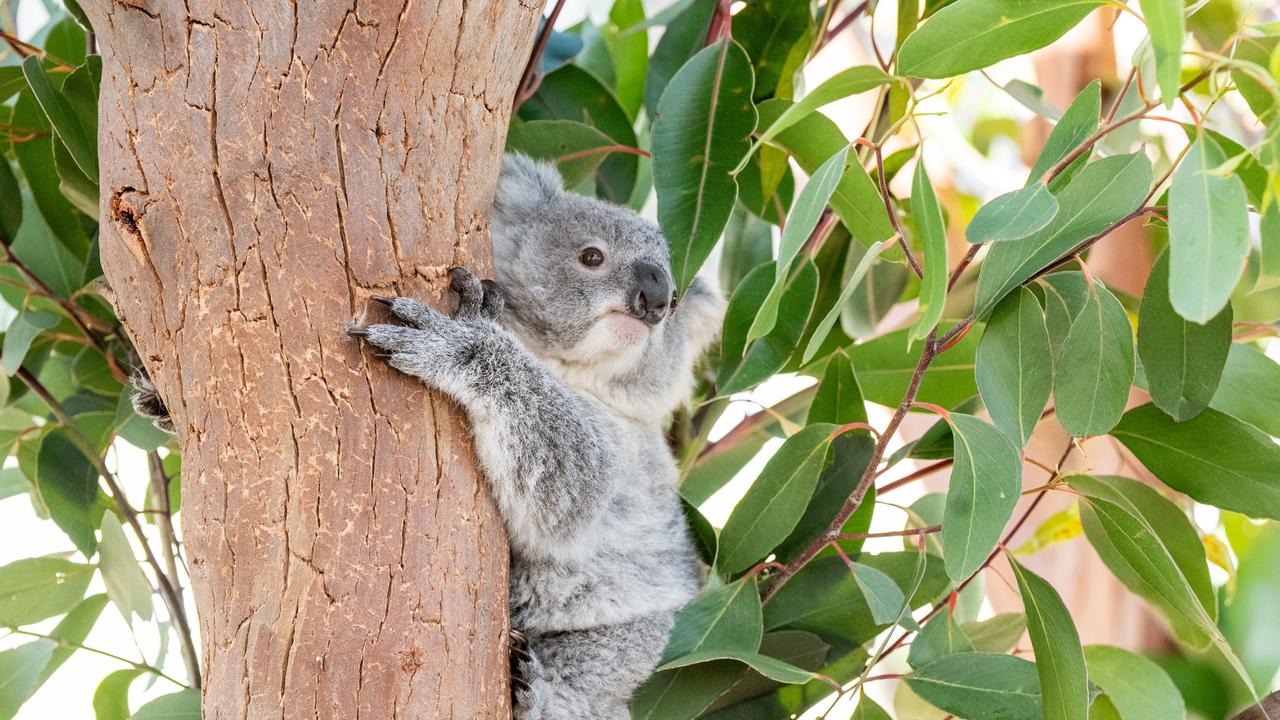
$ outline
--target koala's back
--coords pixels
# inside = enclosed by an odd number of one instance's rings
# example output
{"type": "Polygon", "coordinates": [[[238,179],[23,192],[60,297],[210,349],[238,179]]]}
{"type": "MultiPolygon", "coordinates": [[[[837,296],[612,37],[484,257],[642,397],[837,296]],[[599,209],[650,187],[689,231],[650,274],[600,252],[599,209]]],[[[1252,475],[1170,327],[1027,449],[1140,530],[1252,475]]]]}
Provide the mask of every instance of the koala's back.
{"type": "Polygon", "coordinates": [[[678,473],[660,429],[627,421],[618,421],[619,456],[610,490],[612,497],[596,522],[553,558],[531,559],[514,552],[511,565],[510,600],[513,627],[548,632],[582,629],[627,621],[657,612],[674,612],[696,594],[704,579],[704,571],[693,546],[675,486],[678,473]]]}

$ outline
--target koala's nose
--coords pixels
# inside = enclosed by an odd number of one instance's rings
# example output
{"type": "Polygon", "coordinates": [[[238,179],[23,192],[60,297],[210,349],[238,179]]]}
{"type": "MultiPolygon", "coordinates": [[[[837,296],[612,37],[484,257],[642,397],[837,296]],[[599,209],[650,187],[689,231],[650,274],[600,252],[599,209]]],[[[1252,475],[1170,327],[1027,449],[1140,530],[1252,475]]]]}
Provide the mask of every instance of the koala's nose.
{"type": "Polygon", "coordinates": [[[672,296],[672,287],[665,270],[657,265],[645,262],[637,262],[634,267],[634,293],[631,299],[632,311],[635,316],[650,325],[656,325],[664,319],[670,307],[672,296]]]}

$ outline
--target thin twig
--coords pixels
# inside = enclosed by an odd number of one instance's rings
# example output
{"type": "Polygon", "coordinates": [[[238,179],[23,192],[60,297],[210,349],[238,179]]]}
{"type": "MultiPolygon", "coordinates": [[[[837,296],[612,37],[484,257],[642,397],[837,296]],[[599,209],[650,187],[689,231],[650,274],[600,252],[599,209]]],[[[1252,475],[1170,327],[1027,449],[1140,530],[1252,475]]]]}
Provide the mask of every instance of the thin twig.
{"type": "Polygon", "coordinates": [[[525,102],[535,94],[540,83],[542,75],[539,69],[540,63],[550,38],[554,30],[554,26],[566,0],[557,0],[552,11],[539,32],[532,52],[518,84],[512,111],[513,116],[525,102]]]}
{"type": "Polygon", "coordinates": [[[71,440],[90,462],[107,485],[113,500],[143,548],[145,558],[156,576],[159,592],[167,607],[178,630],[183,646],[183,655],[193,687],[200,688],[201,677],[188,620],[183,603],[156,557],[138,520],[136,511],[128,502],[122,489],[94,446],[83,433],[74,419],[43,385],[25,368],[20,367],[15,374],[27,387],[43,401],[62,426],[71,440]]]}
{"type": "MultiPolygon", "coordinates": [[[[891,196],[888,189],[884,168],[881,148],[879,144],[872,144],[873,151],[876,162],[880,193],[887,213],[892,225],[898,236],[898,243],[906,258],[909,266],[918,278],[923,278],[923,269],[911,251],[893,205],[891,196]]],[[[865,142],[863,139],[858,142],[865,142]]]]}
{"type": "Polygon", "coordinates": [[[971,245],[969,249],[951,273],[947,285],[948,293],[952,290],[967,267],[972,263],[982,246],[981,244],[971,245]]]}
{"type": "Polygon", "coordinates": [[[826,31],[821,37],[812,55],[816,55],[820,51],[836,37],[860,17],[864,14],[868,7],[868,2],[865,0],[856,7],[845,16],[835,25],[826,31]]]}
{"type": "Polygon", "coordinates": [[[877,496],[886,493],[915,481],[933,474],[947,468],[954,464],[954,458],[947,458],[919,469],[904,477],[877,488],[877,496]]]}
{"type": "Polygon", "coordinates": [[[121,662],[142,671],[148,672],[184,688],[189,686],[167,674],[160,669],[142,661],[134,661],[122,656],[94,647],[55,636],[36,632],[9,625],[3,627],[10,632],[16,634],[50,641],[60,646],[72,648],[89,652],[121,662]]]}
{"type": "Polygon", "coordinates": [[[841,534],[835,538],[836,541],[855,540],[876,538],[895,537],[912,536],[936,533],[942,529],[942,525],[932,525],[927,527],[907,529],[898,531],[841,534]]]}

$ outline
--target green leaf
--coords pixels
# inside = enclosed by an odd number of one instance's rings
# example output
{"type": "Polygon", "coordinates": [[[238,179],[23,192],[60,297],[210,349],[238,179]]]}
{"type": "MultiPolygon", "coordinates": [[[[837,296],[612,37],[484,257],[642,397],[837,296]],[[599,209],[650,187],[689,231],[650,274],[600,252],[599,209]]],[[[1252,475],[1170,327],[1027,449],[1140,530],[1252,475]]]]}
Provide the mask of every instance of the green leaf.
{"type": "Polygon", "coordinates": [[[805,424],[832,423],[839,425],[857,422],[867,422],[868,417],[858,380],[848,356],[844,351],[837,351],[828,363],[807,414],[805,424]]]}
{"type": "Polygon", "coordinates": [[[658,198],[658,220],[669,242],[672,268],[678,290],[683,292],[711,251],[725,226],[737,196],[737,184],[730,171],[748,146],[747,141],[756,124],[756,112],[750,100],[753,80],[749,59],[740,46],[727,39],[709,46],[693,57],[672,79],[659,101],[652,134],[655,185],[658,198]]]}
{"type": "Polygon", "coordinates": [[[1028,176],[1027,186],[1042,184],[1042,177],[1097,131],[1100,122],[1101,104],[1101,82],[1095,79],[1077,95],[1068,109],[1053,128],[1028,176]]]}
{"type": "Polygon", "coordinates": [[[55,643],[42,639],[0,652],[0,719],[7,720],[14,717],[39,686],[39,675],[49,660],[55,647],[55,643]]]}
{"type": "Polygon", "coordinates": [[[717,0],[693,0],[668,23],[658,42],[650,59],[644,92],[646,110],[650,118],[655,117],[660,99],[671,80],[690,58],[703,49],[713,15],[718,4],[717,0]]]}
{"type": "Polygon", "coordinates": [[[615,146],[614,141],[602,132],[591,125],[569,120],[536,120],[516,124],[509,131],[507,142],[508,150],[519,152],[534,158],[555,164],[567,187],[574,187],[593,175],[602,162],[608,157],[608,152],[592,152],[615,146]]]}
{"type": "Polygon", "coordinates": [[[150,620],[153,614],[151,586],[142,571],[119,521],[113,513],[105,513],[101,521],[100,566],[108,595],[128,622],[135,613],[141,620],[150,620]]]}
{"type": "Polygon", "coordinates": [[[755,77],[754,99],[759,100],[772,96],[782,79],[787,59],[793,47],[806,38],[812,19],[808,4],[789,0],[758,0],[749,4],[732,17],[732,30],[735,41],[741,44],[751,58],[755,77]]]}
{"type": "Polygon", "coordinates": [[[142,670],[132,669],[125,669],[112,672],[102,679],[93,695],[93,705],[95,713],[95,720],[128,720],[130,715],[128,697],[129,688],[133,681],[142,674],[142,670]]]}
{"type": "Polygon", "coordinates": [[[1186,711],[1182,695],[1164,670],[1149,659],[1120,648],[1100,645],[1091,645],[1083,649],[1088,672],[1089,681],[1097,685],[1116,708],[1122,720],[1165,720],[1171,718],[1186,718],[1186,711]]]}
{"type": "Polygon", "coordinates": [[[1133,330],[1123,306],[1099,281],[1074,322],[1063,344],[1060,361],[1055,369],[1054,390],[1056,417],[1064,429],[1074,437],[1084,437],[1104,434],[1119,422],[1124,410],[1135,373],[1134,362],[1133,330]]]}
{"type": "Polygon", "coordinates": [[[912,214],[924,252],[924,274],[922,279],[919,299],[921,316],[912,328],[909,335],[912,340],[919,340],[928,337],[939,321],[945,304],[949,271],[947,258],[946,226],[941,208],[925,169],[925,164],[922,156],[917,162],[913,179],[911,201],[912,214]]]}
{"type": "MultiPolygon", "coordinates": [[[[613,143],[625,147],[638,147],[638,141],[631,120],[617,98],[599,79],[580,66],[569,64],[545,75],[536,94],[520,107],[519,117],[525,121],[566,120],[590,124],[612,139],[613,143]]],[[[600,163],[595,178],[597,195],[616,204],[627,204],[637,183],[639,159],[635,154],[615,153],[604,158],[600,163]]]]}
{"type": "Polygon", "coordinates": [[[1151,36],[1151,41],[1156,60],[1157,80],[1165,107],[1172,108],[1180,93],[1181,77],[1181,52],[1185,31],[1182,0],[1141,0],[1140,6],[1151,36]]]}
{"type": "Polygon", "coordinates": [[[1129,411],[1111,433],[1166,485],[1201,502],[1254,517],[1280,520],[1280,450],[1270,438],[1252,427],[1213,409],[1206,410],[1196,417],[1178,424],[1150,403],[1129,411]]]}
{"type": "Polygon", "coordinates": [[[3,366],[6,375],[13,376],[22,365],[33,341],[39,333],[56,325],[61,318],[57,313],[26,308],[13,320],[4,334],[3,347],[3,366]]]}
{"type": "Polygon", "coordinates": [[[1053,379],[1053,360],[1044,316],[1034,295],[1025,288],[1019,288],[995,308],[984,330],[977,349],[975,377],[980,394],[994,424],[1004,432],[1019,448],[1024,447],[1033,433],[1050,396],[1053,379]]]}
{"type": "Polygon", "coordinates": [[[7,159],[0,157],[0,244],[8,247],[16,237],[22,218],[22,195],[11,165],[7,159]]]}
{"type": "Polygon", "coordinates": [[[691,720],[698,716],[745,675],[746,670],[740,662],[727,660],[718,660],[654,674],[633,694],[630,705],[632,720],[691,720]]]}
{"type": "Polygon", "coordinates": [[[1085,661],[1078,633],[1067,608],[1054,588],[1042,578],[1029,571],[1015,560],[1009,559],[1016,578],[1026,613],[1027,624],[1036,658],[1036,664],[1043,693],[1044,720],[1088,720],[1089,695],[1085,661]]]}
{"type": "Polygon", "coordinates": [[[747,277],[732,300],[725,321],[725,331],[722,342],[722,356],[724,361],[718,393],[722,397],[751,387],[778,372],[792,355],[803,333],[818,290],[818,272],[813,262],[806,260],[788,280],[789,287],[785,289],[779,307],[779,322],[768,335],[753,342],[743,352],[741,346],[742,328],[747,323],[738,321],[743,317],[752,318],[760,302],[754,299],[765,295],[771,282],[772,264],[762,266],[747,277]],[[738,363],[730,352],[741,352],[743,358],[738,363]],[[729,313],[734,313],[732,324],[729,313]]]}
{"type": "Polygon", "coordinates": [[[101,506],[96,503],[99,491],[97,471],[63,430],[55,430],[44,437],[38,454],[36,487],[53,520],[68,536],[87,559],[93,556],[98,545],[95,532],[102,514],[101,506]]]}
{"type": "Polygon", "coordinates": [[[1060,209],[1053,221],[1036,233],[1018,242],[998,243],[991,246],[979,277],[975,310],[976,316],[984,316],[1010,291],[1053,263],[1069,254],[1085,240],[1102,232],[1140,207],[1152,183],[1152,164],[1142,152],[1105,158],[1086,166],[1061,189],[1055,193],[1060,209]]]}
{"type": "MultiPolygon", "coordinates": [[[[39,215],[47,224],[49,231],[57,240],[60,247],[82,257],[89,249],[90,239],[82,224],[80,216],[60,191],[60,179],[55,169],[53,148],[56,142],[51,133],[52,128],[30,90],[26,89],[20,93],[14,105],[13,121],[15,125],[44,133],[25,142],[12,144],[14,154],[28,184],[39,215]]],[[[51,283],[55,289],[66,296],[72,291],[65,284],[51,283]]],[[[34,227],[31,215],[29,211],[25,217],[24,231],[34,227]]],[[[37,269],[37,274],[48,283],[52,279],[37,269]]],[[[40,237],[40,248],[47,244],[46,237],[40,237]]],[[[30,258],[22,257],[28,263],[30,258]]]]}
{"type": "Polygon", "coordinates": [[[1062,348],[1071,326],[1092,296],[1090,285],[1081,271],[1068,271],[1052,273],[1038,280],[1035,287],[1044,294],[1045,319],[1054,365],[1060,361],[1062,348]]]}
{"type": "Polygon", "coordinates": [[[851,720],[893,720],[883,708],[863,693],[850,719],[851,720]]]}
{"type": "Polygon", "coordinates": [[[762,622],[761,607],[755,578],[745,579],[704,592],[678,612],[661,661],[665,663],[692,653],[708,650],[744,650],[755,651],[760,645],[762,634],[762,622]]]}
{"type": "Polygon", "coordinates": [[[1041,713],[1040,683],[1034,663],[1009,655],[982,653],[967,653],[940,658],[920,668],[905,679],[912,691],[931,704],[958,717],[986,720],[1040,720],[1041,713]]]}
{"type": "Polygon", "coordinates": [[[746,164],[752,151],[770,141],[801,121],[807,119],[819,108],[834,101],[872,90],[889,83],[894,79],[878,67],[868,65],[849,68],[838,73],[821,84],[795,103],[785,104],[780,101],[776,107],[786,107],[776,114],[766,115],[763,109],[760,126],[763,130],[747,155],[743,157],[735,171],[740,171],[746,164]]]}
{"type": "MultiPolygon", "coordinates": [[[[888,407],[896,406],[904,395],[919,359],[918,353],[909,351],[907,344],[907,329],[902,329],[850,348],[850,357],[866,400],[888,407]]],[[[976,333],[970,333],[965,338],[934,360],[924,378],[917,400],[951,408],[977,394],[974,373],[977,342],[976,333]]]]}
{"type": "Polygon", "coordinates": [[[844,173],[848,155],[848,146],[844,146],[823,163],[801,190],[793,205],[781,234],[774,282],[759,309],[747,335],[747,343],[769,334],[777,323],[778,307],[787,284],[788,274],[792,264],[805,242],[814,230],[838,182],[844,173]]]}
{"type": "Polygon", "coordinates": [[[945,610],[928,622],[910,645],[907,661],[912,668],[918,668],[942,657],[975,651],[975,647],[950,610],[945,610]]]}
{"type": "Polygon", "coordinates": [[[159,697],[145,704],[132,716],[130,720],[200,720],[200,690],[186,689],[181,691],[159,697]]]}
{"type": "Polygon", "coordinates": [[[1174,174],[1169,194],[1169,246],[1170,262],[1168,292],[1173,308],[1186,319],[1202,324],[1210,321],[1227,304],[1248,256],[1248,225],[1246,192],[1242,181],[1235,175],[1220,177],[1209,172],[1227,160],[1222,151],[1211,138],[1202,137],[1196,140],[1174,174]]]}
{"type": "Polygon", "coordinates": [[[755,652],[736,650],[707,650],[689,654],[659,666],[656,670],[659,672],[717,660],[734,660],[742,663],[764,676],[785,684],[802,684],[814,678],[814,674],[785,662],[755,652]]]}
{"type": "Polygon", "coordinates": [[[1210,405],[1214,409],[1247,423],[1274,437],[1280,437],[1280,414],[1274,411],[1280,405],[1280,366],[1256,346],[1248,344],[1233,344],[1230,348],[1220,382],[1210,405]]]}
{"type": "Polygon", "coordinates": [[[915,623],[907,610],[904,591],[886,574],[869,566],[854,562],[850,568],[854,578],[871,612],[873,620],[878,624],[893,624],[902,620],[908,629],[915,627],[915,623]]]}
{"type": "Polygon", "coordinates": [[[1004,653],[1014,648],[1025,632],[1026,626],[1025,616],[1020,613],[1004,613],[980,622],[965,623],[960,627],[972,643],[975,650],[979,652],[1004,653]]]}
{"type": "Polygon", "coordinates": [[[1137,348],[1153,403],[1178,422],[1194,417],[1209,405],[1215,394],[1232,344],[1232,311],[1230,305],[1225,306],[1208,324],[1200,325],[1186,320],[1175,312],[1167,292],[1169,267],[1168,252],[1164,252],[1157,260],[1150,274],[1140,307],[1137,337],[1137,348]]]}
{"type": "Polygon", "coordinates": [[[41,686],[83,643],[95,625],[107,603],[107,597],[103,594],[97,594],[84,599],[62,618],[48,634],[62,643],[55,650],[39,676],[38,682],[41,686]]]}
{"type": "Polygon", "coordinates": [[[644,103],[645,77],[648,71],[649,55],[648,35],[643,25],[645,14],[642,0],[616,0],[610,10],[608,26],[602,30],[602,38],[610,56],[615,74],[615,85],[619,101],[631,119],[635,119],[644,103]]]}
{"type": "Polygon", "coordinates": [[[958,0],[937,12],[905,40],[897,60],[899,74],[923,78],[942,79],[992,65],[999,61],[1044,47],[1063,35],[1094,9],[1104,4],[1101,0],[958,0]]]}
{"type": "Polygon", "coordinates": [[[55,558],[28,558],[0,567],[0,625],[28,625],[69,611],[80,602],[94,572],[93,566],[55,558]]]}
{"type": "Polygon", "coordinates": [[[760,560],[789,535],[804,512],[818,479],[836,426],[825,424],[808,426],[787,439],[769,461],[733,511],[721,532],[716,567],[723,574],[732,574],[746,569],[760,560]]]}
{"type": "Polygon", "coordinates": [[[88,178],[98,178],[98,163],[96,143],[92,136],[80,122],[67,100],[52,84],[39,57],[32,56],[23,61],[23,72],[30,88],[56,133],[58,138],[70,153],[76,164],[88,178]]]}
{"type": "Polygon", "coordinates": [[[956,583],[965,580],[982,565],[995,547],[1020,495],[1021,487],[1021,466],[1018,450],[1008,438],[993,426],[971,415],[951,413],[948,419],[954,435],[955,459],[948,490],[941,534],[945,566],[948,576],[956,583]]]}
{"type": "MultiPolygon", "coordinates": [[[[851,235],[864,246],[870,247],[891,237],[895,232],[888,218],[878,189],[860,163],[850,163],[831,198],[830,205],[851,235]]],[[[820,113],[810,113],[774,137],[774,144],[790,153],[803,171],[812,174],[832,154],[849,143],[835,123],[820,113]]],[[[781,100],[772,100],[761,104],[758,108],[762,127],[774,122],[793,105],[781,100]]]]}
{"type": "Polygon", "coordinates": [[[972,244],[978,244],[1017,240],[1027,237],[1043,228],[1054,219],[1059,209],[1058,201],[1044,184],[1034,183],[1023,188],[1009,192],[995,198],[979,209],[966,229],[966,240],[972,244]]]}
{"type": "Polygon", "coordinates": [[[827,337],[840,318],[842,310],[884,248],[884,246],[877,246],[862,257],[857,266],[847,279],[839,297],[827,313],[817,325],[806,346],[802,358],[802,363],[809,363],[822,347],[827,337]]]}

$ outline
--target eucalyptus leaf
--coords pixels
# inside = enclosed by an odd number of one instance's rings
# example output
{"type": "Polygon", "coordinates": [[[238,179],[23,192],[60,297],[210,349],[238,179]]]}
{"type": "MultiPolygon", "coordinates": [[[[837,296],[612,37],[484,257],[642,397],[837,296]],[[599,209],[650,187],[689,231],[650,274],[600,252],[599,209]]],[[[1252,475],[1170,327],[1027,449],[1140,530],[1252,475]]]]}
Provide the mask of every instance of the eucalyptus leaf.
{"type": "Polygon", "coordinates": [[[1056,366],[1053,391],[1056,416],[1063,428],[1074,437],[1084,437],[1104,434],[1120,422],[1135,374],[1133,331],[1126,312],[1118,300],[1101,283],[1097,283],[1085,306],[1073,322],[1064,342],[1060,359],[1056,366]]]}
{"type": "Polygon", "coordinates": [[[955,462],[950,479],[942,525],[941,537],[947,574],[953,581],[960,582],[972,575],[986,560],[999,541],[1001,532],[1011,516],[1021,492],[1021,465],[1018,450],[1004,434],[991,425],[971,415],[951,413],[947,419],[954,434],[955,462]]]}
{"type": "Polygon", "coordinates": [[[993,422],[1019,447],[1025,446],[1035,429],[1051,393],[1053,378],[1053,360],[1044,316],[1034,295],[1025,288],[1019,288],[995,308],[984,330],[977,349],[975,377],[980,394],[993,422]]]}
{"type": "Polygon", "coordinates": [[[941,318],[945,303],[949,273],[947,254],[946,226],[941,208],[925,169],[924,160],[922,156],[917,162],[912,185],[911,208],[919,239],[924,249],[924,274],[922,279],[919,299],[921,316],[913,326],[908,336],[913,340],[920,340],[929,336],[941,318]]]}
{"type": "Polygon", "coordinates": [[[1010,655],[983,653],[964,653],[940,658],[919,668],[905,679],[912,691],[932,705],[958,717],[982,720],[1038,720],[1043,716],[1040,683],[1035,663],[1010,655]]]}
{"type": "Polygon", "coordinates": [[[1122,720],[1164,720],[1172,718],[1185,718],[1187,713],[1181,692],[1161,667],[1147,658],[1124,649],[1102,645],[1093,645],[1083,648],[1090,682],[1098,686],[1115,707],[1122,720]]]}
{"type": "Polygon", "coordinates": [[[97,127],[87,128],[82,124],[67,100],[52,83],[39,57],[31,56],[23,61],[23,72],[31,90],[57,135],[58,140],[66,147],[76,164],[88,178],[98,178],[98,158],[96,144],[93,134],[97,127]]]}
{"type": "Polygon", "coordinates": [[[1062,599],[1048,582],[1028,570],[1017,561],[1011,559],[1010,564],[1016,579],[1026,613],[1027,624],[1036,658],[1036,667],[1039,674],[1045,720],[1087,720],[1090,697],[1084,656],[1076,627],[1062,599]]]}
{"type": "Polygon", "coordinates": [[[149,581],[143,573],[119,521],[113,513],[105,513],[101,523],[101,540],[99,545],[100,567],[109,597],[128,622],[134,614],[142,620],[150,620],[153,614],[152,591],[149,581]]]}
{"type": "Polygon", "coordinates": [[[7,720],[14,717],[39,686],[39,675],[51,657],[56,644],[49,640],[41,639],[0,652],[0,718],[7,720]]]}
{"type": "Polygon", "coordinates": [[[1149,31],[1156,61],[1156,77],[1165,107],[1172,108],[1180,93],[1182,46],[1185,34],[1184,5],[1183,0],[1141,0],[1140,6],[1149,31]]]}
{"type": "Polygon", "coordinates": [[[28,625],[69,611],[77,605],[83,597],[94,572],[94,566],[51,557],[20,559],[0,568],[0,625],[28,625]]]}
{"type": "Polygon", "coordinates": [[[1280,366],[1264,352],[1253,345],[1236,343],[1231,345],[1218,387],[1210,403],[1211,407],[1246,423],[1274,437],[1280,437],[1280,416],[1274,409],[1280,406],[1280,366]]]}
{"type": "Polygon", "coordinates": [[[665,663],[688,654],[708,650],[725,649],[756,650],[760,645],[762,633],[761,607],[755,578],[748,578],[713,589],[705,591],[678,612],[661,661],[665,663]]]}
{"type": "Polygon", "coordinates": [[[979,209],[966,229],[966,240],[972,244],[1020,240],[1044,228],[1057,215],[1059,208],[1058,201],[1045,185],[1037,183],[1004,194],[992,200],[979,209]]]}
{"type": "Polygon", "coordinates": [[[135,679],[142,674],[142,670],[134,669],[115,670],[103,678],[99,683],[93,695],[93,704],[95,715],[95,720],[129,720],[130,714],[128,698],[130,686],[135,679]]]}
{"type": "Polygon", "coordinates": [[[1072,103],[1053,128],[1029,174],[1027,182],[1028,187],[1043,183],[1043,176],[1064,159],[1099,128],[1101,109],[1101,81],[1094,80],[1078,93],[1072,103]]]}
{"type": "Polygon", "coordinates": [[[102,508],[96,503],[99,491],[97,471],[63,430],[56,430],[43,437],[38,456],[36,487],[54,522],[63,530],[85,557],[90,558],[95,554],[98,544],[95,532],[102,516],[102,508]]]}
{"type": "Polygon", "coordinates": [[[164,695],[154,699],[140,707],[130,720],[200,720],[201,694],[198,689],[185,689],[178,692],[164,695]]]}
{"type": "Polygon", "coordinates": [[[523,153],[535,159],[546,161],[555,165],[567,187],[575,186],[593,175],[615,145],[612,139],[591,125],[569,120],[533,120],[514,125],[508,135],[507,150],[523,153]]]}

